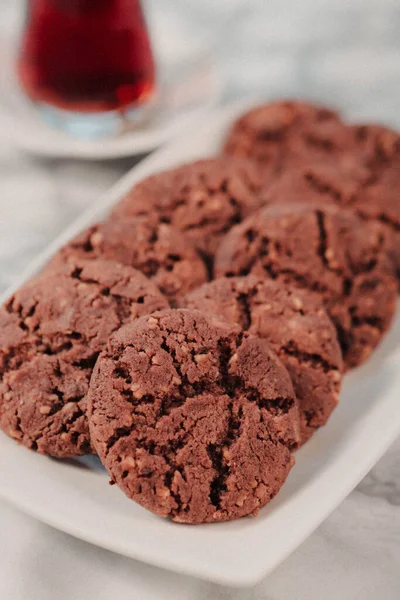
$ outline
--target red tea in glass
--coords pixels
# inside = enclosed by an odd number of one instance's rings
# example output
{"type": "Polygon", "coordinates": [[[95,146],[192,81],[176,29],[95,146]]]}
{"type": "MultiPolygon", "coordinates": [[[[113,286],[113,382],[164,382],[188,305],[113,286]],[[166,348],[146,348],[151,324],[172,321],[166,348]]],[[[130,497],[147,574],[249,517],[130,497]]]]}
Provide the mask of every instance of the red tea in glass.
{"type": "Polygon", "coordinates": [[[28,0],[26,26],[23,33],[18,65],[19,78],[28,97],[48,111],[48,115],[73,119],[73,115],[64,113],[75,113],[80,116],[80,125],[84,116],[100,117],[101,113],[126,114],[146,105],[153,94],[155,86],[155,68],[151,46],[140,0],[28,0]]]}

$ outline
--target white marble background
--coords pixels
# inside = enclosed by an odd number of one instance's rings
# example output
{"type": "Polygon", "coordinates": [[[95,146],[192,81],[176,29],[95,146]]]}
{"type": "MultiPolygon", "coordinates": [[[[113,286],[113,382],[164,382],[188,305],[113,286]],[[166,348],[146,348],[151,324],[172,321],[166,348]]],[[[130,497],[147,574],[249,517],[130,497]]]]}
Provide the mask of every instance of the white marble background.
{"type": "MultiPolygon", "coordinates": [[[[107,600],[114,598],[142,600],[201,600],[343,600],[397,600],[400,596],[400,443],[399,439],[358,487],[311,537],[280,567],[259,585],[249,590],[233,590],[178,576],[125,559],[83,543],[34,521],[0,501],[0,600],[107,600]]],[[[212,44],[225,79],[225,100],[249,94],[262,94],[266,96],[299,95],[333,103],[344,108],[349,114],[359,118],[372,118],[400,126],[400,3],[396,0],[283,0],[279,2],[258,0],[144,0],[152,16],[174,27],[201,29],[212,44]]],[[[1,121],[5,116],[0,114],[0,289],[4,290],[33,256],[133,164],[132,160],[97,163],[37,159],[24,155],[4,141],[1,130],[1,121]]],[[[17,21],[23,5],[12,0],[0,0],[0,30],[17,21]]]]}

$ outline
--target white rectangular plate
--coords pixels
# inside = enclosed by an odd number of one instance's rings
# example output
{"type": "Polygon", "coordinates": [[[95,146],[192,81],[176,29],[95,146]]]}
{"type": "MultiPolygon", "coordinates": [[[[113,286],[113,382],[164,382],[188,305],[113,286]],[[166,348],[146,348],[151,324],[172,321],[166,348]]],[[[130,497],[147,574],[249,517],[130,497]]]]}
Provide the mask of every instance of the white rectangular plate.
{"type": "MultiPolygon", "coordinates": [[[[400,321],[398,317],[391,331],[378,351],[366,365],[346,376],[340,404],[328,425],[317,433],[309,443],[297,453],[295,466],[279,495],[254,518],[246,518],[235,522],[200,526],[183,526],[158,518],[127,499],[118,488],[107,485],[107,475],[95,457],[74,461],[59,461],[40,456],[19,446],[4,435],[0,434],[0,495],[42,521],[75,536],[126,556],[176,571],[224,584],[240,586],[255,584],[289,555],[328,515],[360,481],[400,432],[400,349],[399,345],[400,321]]],[[[131,171],[93,208],[86,213],[40,256],[2,301],[46,262],[56,249],[89,224],[104,217],[108,210],[137,182],[146,176],[182,163],[217,152],[228,126],[245,107],[241,104],[217,112],[188,131],[184,138],[163,148],[131,171]]]]}

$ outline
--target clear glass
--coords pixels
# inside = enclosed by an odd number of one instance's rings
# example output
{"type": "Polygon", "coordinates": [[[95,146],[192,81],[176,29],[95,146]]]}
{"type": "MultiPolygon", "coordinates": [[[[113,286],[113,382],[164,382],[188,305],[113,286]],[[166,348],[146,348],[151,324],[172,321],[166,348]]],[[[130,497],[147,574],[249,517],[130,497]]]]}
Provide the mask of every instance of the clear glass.
{"type": "Polygon", "coordinates": [[[117,133],[129,122],[141,121],[145,117],[155,93],[155,67],[151,44],[140,0],[27,0],[25,26],[22,35],[17,68],[20,82],[26,94],[38,107],[47,121],[76,135],[88,137],[117,133]]]}

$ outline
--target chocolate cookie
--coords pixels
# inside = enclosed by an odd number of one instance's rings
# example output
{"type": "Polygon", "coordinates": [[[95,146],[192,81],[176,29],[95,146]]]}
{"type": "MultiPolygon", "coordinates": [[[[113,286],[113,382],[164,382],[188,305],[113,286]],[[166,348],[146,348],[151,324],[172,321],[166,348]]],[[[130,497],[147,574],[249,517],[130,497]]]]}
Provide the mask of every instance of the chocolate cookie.
{"type": "Polygon", "coordinates": [[[365,164],[375,173],[379,173],[386,168],[392,165],[394,160],[397,162],[397,168],[399,168],[398,161],[400,157],[400,136],[399,132],[384,126],[376,124],[361,124],[351,127],[355,140],[357,153],[365,164]]]}
{"type": "Polygon", "coordinates": [[[305,161],[313,163],[320,161],[330,161],[335,157],[348,150],[353,141],[353,135],[349,128],[341,121],[338,114],[324,107],[302,102],[282,101],[256,107],[245,114],[236,121],[231,129],[224,147],[224,152],[237,157],[249,159],[260,167],[267,183],[273,181],[276,175],[288,168],[301,165],[305,161]]]}
{"type": "Polygon", "coordinates": [[[221,278],[203,285],[186,296],[183,304],[190,309],[198,309],[225,319],[230,323],[238,324],[244,330],[267,340],[280,358],[288,371],[300,406],[301,438],[302,443],[308,440],[317,428],[325,424],[338,401],[343,363],[335,327],[320,303],[303,291],[283,285],[277,281],[261,279],[250,275],[245,277],[221,278]]]}
{"type": "Polygon", "coordinates": [[[352,128],[356,142],[357,154],[364,164],[368,166],[372,177],[372,182],[363,192],[357,196],[351,208],[364,219],[371,221],[379,222],[392,238],[392,245],[391,254],[400,283],[400,203],[398,197],[398,191],[400,187],[400,133],[387,127],[373,124],[357,125],[352,128]]]}
{"type": "Polygon", "coordinates": [[[383,171],[376,180],[361,193],[357,196],[352,204],[351,209],[353,211],[363,219],[380,225],[385,233],[387,239],[389,252],[396,271],[399,284],[400,284],[400,203],[399,199],[400,181],[400,161],[396,168],[395,165],[383,171]]]}
{"type": "Polygon", "coordinates": [[[123,327],[111,337],[106,349],[98,359],[91,381],[88,399],[90,429],[93,443],[111,477],[129,497],[156,514],[184,523],[200,523],[233,519],[256,512],[278,492],[293,463],[288,444],[298,443],[298,416],[296,400],[288,374],[276,355],[264,340],[241,333],[239,328],[206,316],[199,312],[180,309],[159,312],[123,327]]]}
{"type": "Polygon", "coordinates": [[[215,257],[215,277],[253,274],[282,281],[300,288],[308,289],[321,299],[336,327],[346,366],[353,367],[363,362],[382,338],[389,326],[395,310],[396,296],[396,281],[390,261],[384,248],[385,238],[374,228],[369,226],[352,214],[330,206],[317,207],[297,204],[267,206],[233,229],[224,239],[215,257]]]}
{"type": "Polygon", "coordinates": [[[29,448],[56,457],[68,457],[86,453],[91,450],[86,415],[86,395],[93,367],[110,334],[122,325],[138,317],[167,306],[167,302],[156,287],[138,271],[111,261],[77,261],[69,265],[69,272],[43,275],[22,287],[0,310],[0,425],[4,432],[29,448]]]}
{"type": "Polygon", "coordinates": [[[320,205],[325,204],[337,205],[346,208],[350,208],[352,204],[369,183],[371,179],[370,171],[357,160],[345,154],[341,163],[311,163],[298,168],[285,171],[270,185],[265,187],[261,194],[262,205],[295,203],[320,205]]]}
{"type": "Polygon", "coordinates": [[[87,229],[64,247],[52,262],[53,266],[66,261],[75,256],[83,258],[103,258],[117,261],[123,264],[129,265],[139,270],[152,280],[166,297],[174,304],[179,296],[207,281],[207,274],[205,264],[183,234],[166,224],[162,223],[154,216],[129,219],[110,219],[87,229]]]}
{"type": "Polygon", "coordinates": [[[117,206],[113,214],[120,217],[156,214],[162,222],[170,224],[184,233],[205,258],[209,260],[213,255],[221,238],[233,225],[238,223],[260,206],[257,195],[261,188],[262,183],[257,169],[245,161],[220,158],[197,161],[148,178],[139,183],[117,206]]]}
{"type": "Polygon", "coordinates": [[[288,170],[273,183],[265,188],[261,195],[261,200],[264,205],[294,202],[320,205],[325,204],[337,205],[353,212],[364,220],[376,224],[382,231],[386,248],[389,253],[400,282],[400,203],[398,199],[398,189],[400,189],[400,169],[390,167],[381,170],[380,174],[376,175],[372,169],[366,167],[360,156],[341,155],[342,160],[332,164],[320,163],[304,166],[298,169],[288,170]]]}

